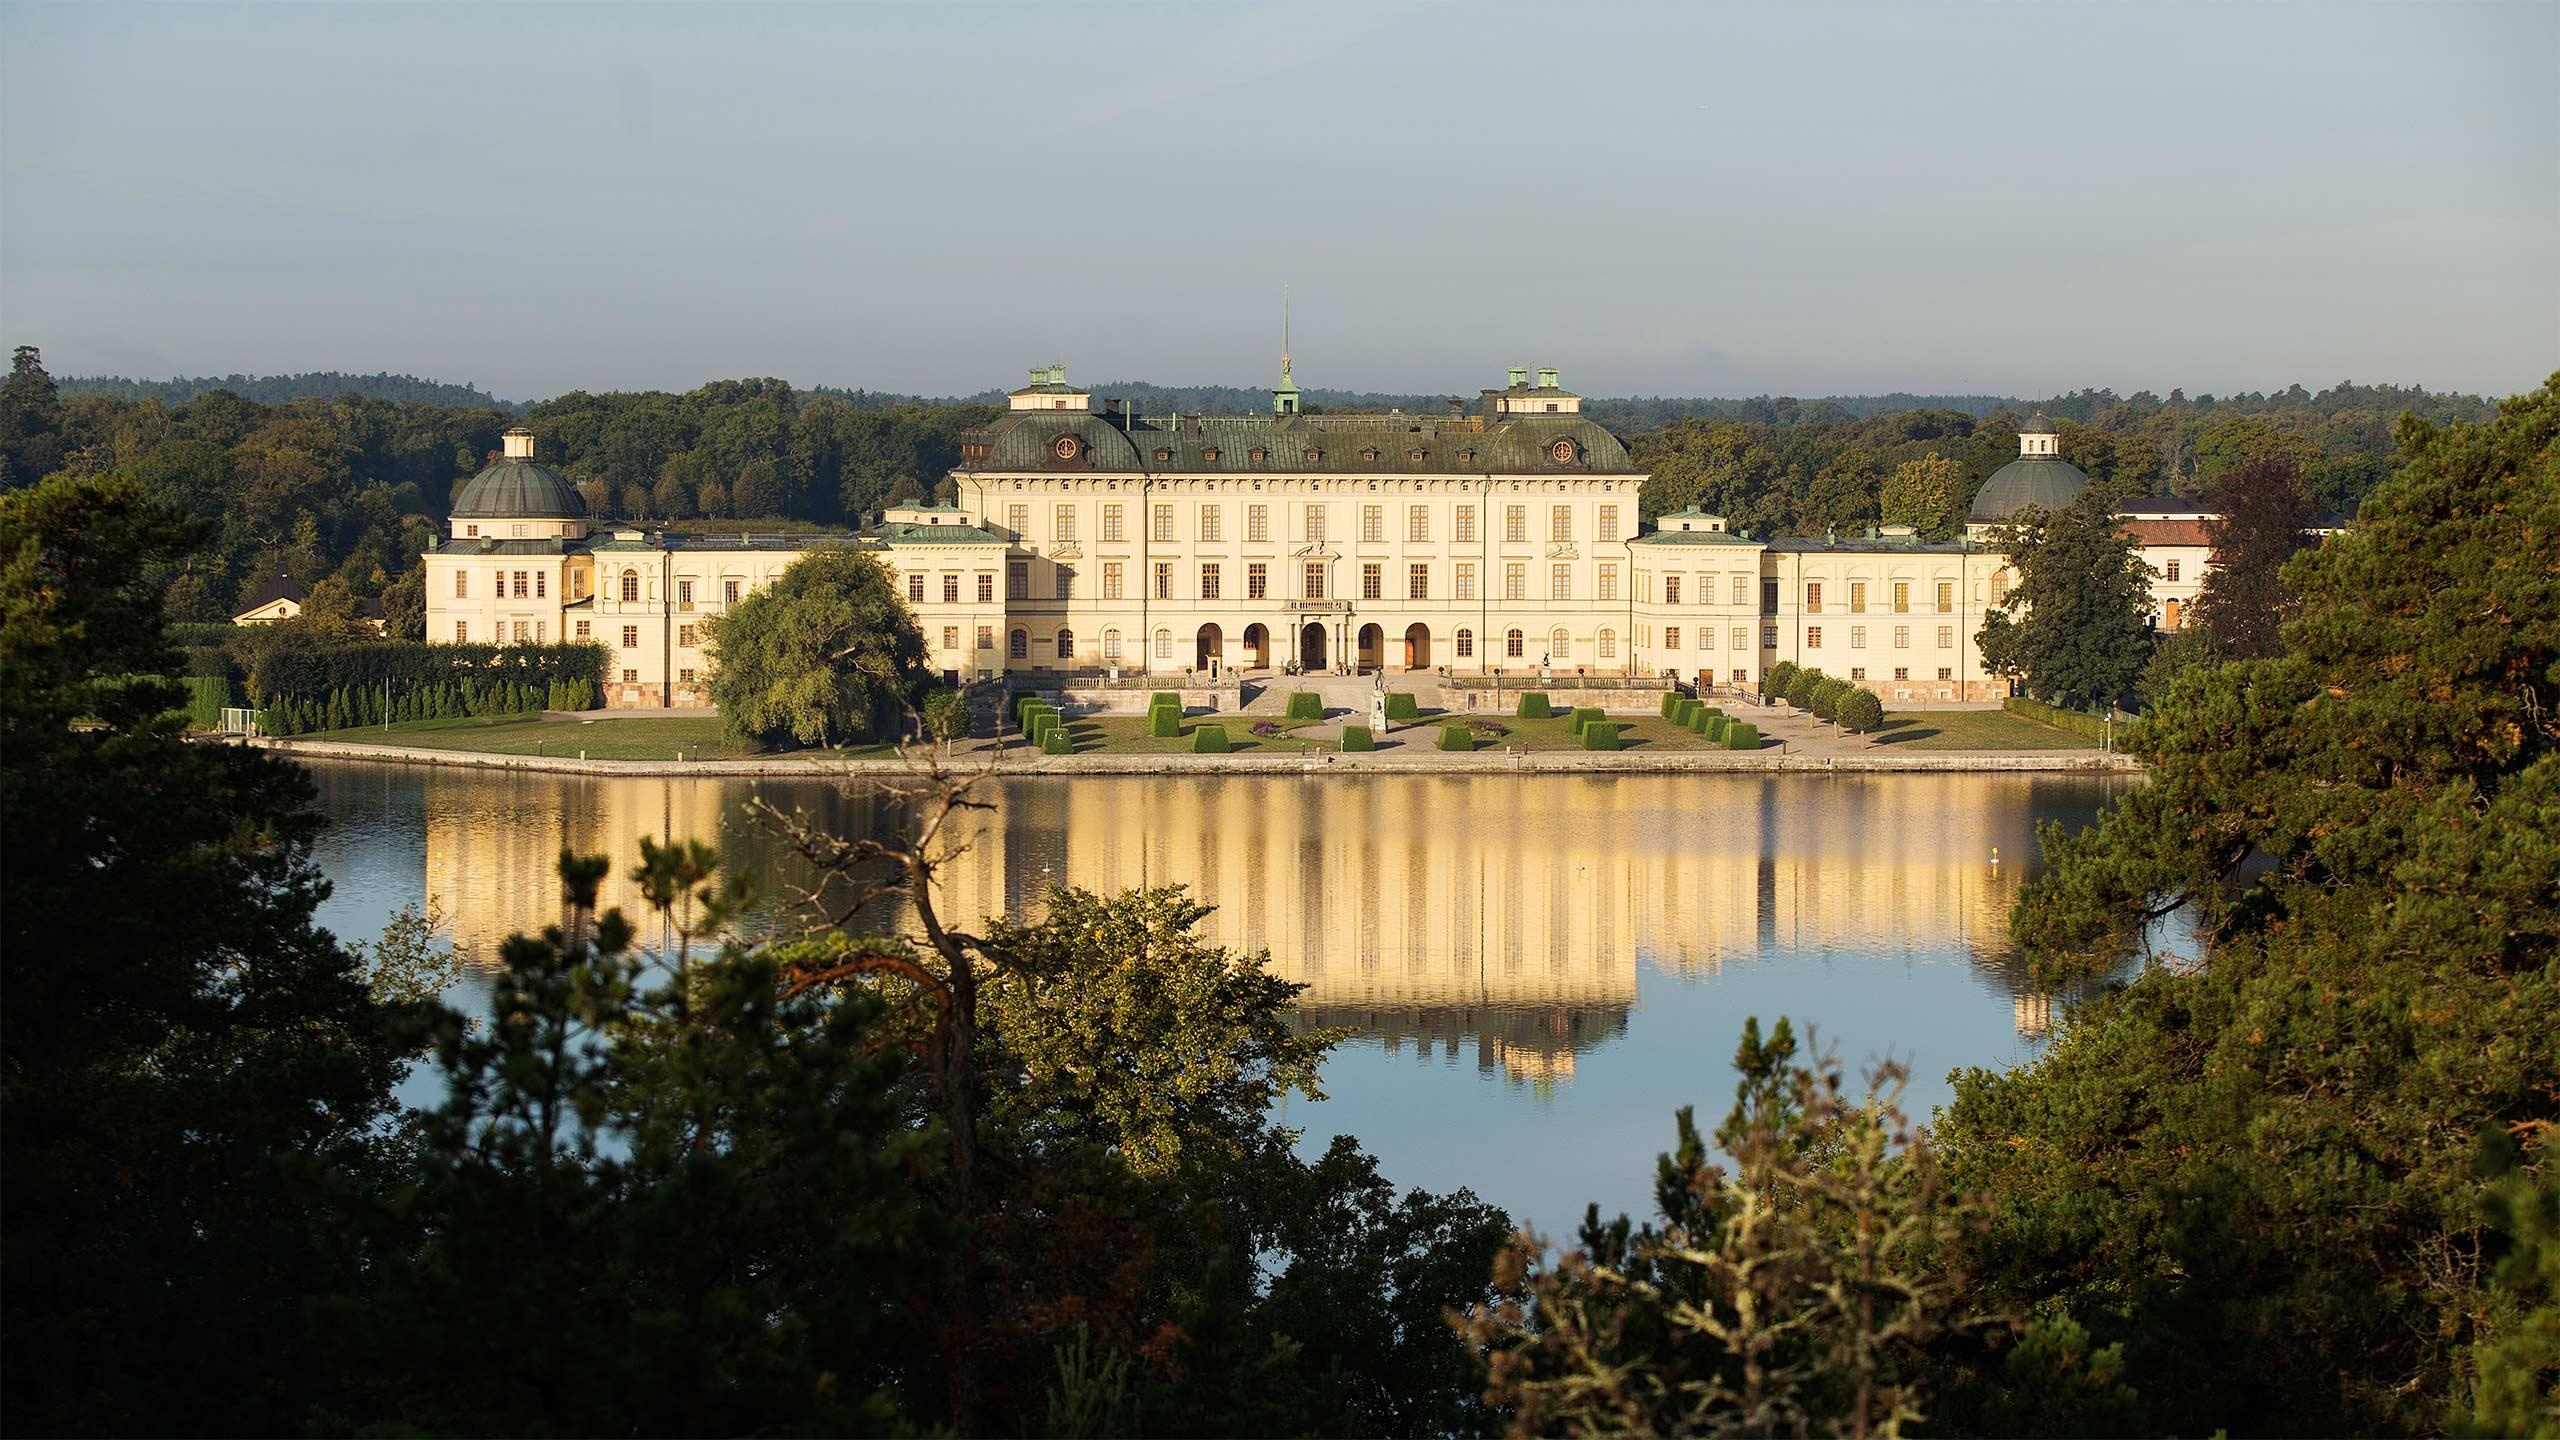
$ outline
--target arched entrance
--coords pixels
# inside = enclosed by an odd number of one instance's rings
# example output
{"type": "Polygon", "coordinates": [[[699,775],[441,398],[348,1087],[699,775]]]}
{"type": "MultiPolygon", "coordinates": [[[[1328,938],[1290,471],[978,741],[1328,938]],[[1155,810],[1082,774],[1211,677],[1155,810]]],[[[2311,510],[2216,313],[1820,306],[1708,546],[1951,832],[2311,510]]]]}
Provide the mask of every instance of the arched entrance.
{"type": "Polygon", "coordinates": [[[1417,622],[1409,627],[1404,638],[1404,668],[1409,671],[1427,670],[1431,666],[1429,629],[1425,624],[1417,622]]]}
{"type": "Polygon", "coordinates": [[[1271,664],[1269,631],[1263,624],[1253,623],[1243,633],[1242,642],[1247,665],[1256,669],[1269,669],[1271,664]]]}
{"type": "Polygon", "coordinates": [[[1214,623],[1201,625],[1196,637],[1195,650],[1195,669],[1206,671],[1215,663],[1223,664],[1221,627],[1214,623]]]}
{"type": "Polygon", "coordinates": [[[1384,661],[1384,637],[1382,628],[1375,623],[1363,625],[1357,635],[1357,664],[1364,669],[1382,668],[1384,661]]]}
{"type": "Polygon", "coordinates": [[[1299,664],[1303,670],[1318,671],[1327,668],[1326,627],[1320,622],[1309,622],[1302,627],[1299,637],[1299,664]]]}

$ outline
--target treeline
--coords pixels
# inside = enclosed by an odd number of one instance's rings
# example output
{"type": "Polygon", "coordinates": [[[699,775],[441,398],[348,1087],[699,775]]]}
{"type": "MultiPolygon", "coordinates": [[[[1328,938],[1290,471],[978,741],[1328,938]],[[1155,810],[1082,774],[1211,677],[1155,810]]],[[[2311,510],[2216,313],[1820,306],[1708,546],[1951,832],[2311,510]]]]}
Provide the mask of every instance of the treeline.
{"type": "Polygon", "coordinates": [[[242,374],[145,380],[113,376],[72,376],[57,381],[63,395],[94,396],[128,401],[155,400],[167,405],[180,405],[218,390],[263,404],[281,404],[296,400],[335,400],[347,397],[403,403],[413,402],[447,407],[509,409],[508,403],[473,385],[433,381],[407,374],[320,371],[281,375],[242,374]]]}

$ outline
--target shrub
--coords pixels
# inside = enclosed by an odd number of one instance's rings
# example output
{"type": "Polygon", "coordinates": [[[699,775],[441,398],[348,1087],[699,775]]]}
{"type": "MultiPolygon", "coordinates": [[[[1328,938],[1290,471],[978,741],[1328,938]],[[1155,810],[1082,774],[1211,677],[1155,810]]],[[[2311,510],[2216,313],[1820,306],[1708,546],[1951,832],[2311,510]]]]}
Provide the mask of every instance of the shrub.
{"type": "Polygon", "coordinates": [[[1711,712],[1703,718],[1696,732],[1711,743],[1723,743],[1735,722],[1719,712],[1711,712]]]}
{"type": "Polygon", "coordinates": [[[1793,684],[1799,673],[1799,667],[1790,661],[1780,661],[1763,674],[1762,693],[1764,699],[1782,699],[1790,693],[1793,684]]]}
{"type": "Polygon", "coordinates": [[[1074,753],[1073,743],[1065,729],[1054,722],[1053,716],[1052,723],[1046,730],[1041,743],[1043,753],[1051,755],[1069,755],[1074,753]]]}
{"type": "Polygon", "coordinates": [[[232,689],[227,676],[189,676],[184,682],[189,697],[183,711],[193,729],[209,731],[219,729],[221,722],[221,711],[232,703],[232,689]]]}
{"type": "Polygon", "coordinates": [[[1027,733],[1031,714],[1040,709],[1049,708],[1044,700],[1034,692],[1024,691],[1013,696],[1013,712],[1017,727],[1027,733]]]}
{"type": "Polygon", "coordinates": [[[1686,703],[1685,698],[1676,691],[1667,691],[1660,697],[1659,714],[1666,719],[1676,719],[1681,706],[1686,703]]]}
{"type": "Polygon", "coordinates": [[[1324,709],[1320,695],[1314,692],[1292,692],[1289,698],[1286,713],[1287,718],[1294,720],[1319,720],[1323,718],[1324,709]]]}
{"type": "Polygon", "coordinates": [[[1385,716],[1389,722],[1417,722],[1420,717],[1417,697],[1413,693],[1389,691],[1385,697],[1385,716]]]}
{"type": "Polygon", "coordinates": [[[1603,711],[1595,707],[1577,707],[1570,713],[1569,728],[1578,736],[1589,724],[1603,720],[1603,711]]]}
{"type": "Polygon", "coordinates": [[[1367,725],[1352,724],[1344,727],[1341,737],[1341,750],[1347,753],[1368,752],[1376,750],[1375,742],[1371,729],[1367,725]]]}
{"type": "MultiPolygon", "coordinates": [[[[2058,707],[2023,697],[2009,697],[2002,703],[2005,711],[2063,730],[2094,742],[2103,743],[2107,737],[2107,727],[2101,717],[2058,707]]],[[[2123,727],[2118,726],[2116,739],[2124,740],[2123,727]]]]}
{"type": "Polygon", "coordinates": [[[1785,695],[1787,703],[1798,710],[1810,710],[1813,690],[1826,678],[1819,669],[1807,667],[1799,670],[1790,683],[1785,695]]]}
{"type": "Polygon", "coordinates": [[[1288,734],[1288,728],[1277,722],[1269,720],[1255,722],[1250,728],[1250,733],[1262,738],[1277,738],[1288,734]]]}
{"type": "Polygon", "coordinates": [[[1524,692],[1520,695],[1515,712],[1515,718],[1528,719],[1541,719],[1550,718],[1552,711],[1547,694],[1543,692],[1524,692]]]}
{"type": "Polygon", "coordinates": [[[1676,724],[1685,728],[1706,708],[1702,702],[1692,699],[1683,699],[1675,708],[1673,714],[1669,717],[1676,724]]]}
{"type": "Polygon", "coordinates": [[[1058,732],[1061,727],[1060,717],[1054,712],[1046,709],[1033,712],[1027,735],[1032,744],[1044,746],[1051,735],[1058,732]]]}
{"type": "Polygon", "coordinates": [[[1151,706],[1148,718],[1149,734],[1154,737],[1168,738],[1180,735],[1182,716],[1179,708],[1159,704],[1151,706]]]}
{"type": "Polygon", "coordinates": [[[1848,682],[1825,676],[1812,689],[1808,708],[1819,720],[1830,721],[1837,719],[1839,703],[1846,692],[1853,688],[1848,682]]]}
{"type": "Polygon", "coordinates": [[[1179,712],[1184,708],[1179,692],[1160,691],[1150,693],[1150,709],[1163,706],[1169,706],[1179,712]]]}
{"type": "Polygon", "coordinates": [[[1737,722],[1728,724],[1723,742],[1728,750],[1756,751],[1760,746],[1760,735],[1755,724],[1744,722],[1737,722]]]}
{"type": "Polygon", "coordinates": [[[1506,736],[1510,733],[1510,727],[1499,720],[1488,718],[1474,718],[1464,723],[1473,735],[1489,738],[1498,738],[1506,736]]]}
{"type": "Polygon", "coordinates": [[[1871,733],[1881,728],[1883,721],[1883,710],[1880,699],[1873,693],[1863,688],[1854,688],[1839,700],[1837,718],[1844,727],[1855,733],[1871,733]]]}
{"type": "Polygon", "coordinates": [[[1587,751],[1614,751],[1620,749],[1619,726],[1613,722],[1594,720],[1583,726],[1581,733],[1581,747],[1587,751]]]}
{"type": "Polygon", "coordinates": [[[1229,753],[1231,748],[1227,731],[1223,725],[1213,724],[1203,724],[1193,727],[1193,753],[1229,753]]]}
{"type": "Polygon", "coordinates": [[[1473,733],[1468,726],[1460,724],[1444,724],[1440,729],[1436,747],[1443,751],[1471,752],[1474,747],[1473,733]]]}

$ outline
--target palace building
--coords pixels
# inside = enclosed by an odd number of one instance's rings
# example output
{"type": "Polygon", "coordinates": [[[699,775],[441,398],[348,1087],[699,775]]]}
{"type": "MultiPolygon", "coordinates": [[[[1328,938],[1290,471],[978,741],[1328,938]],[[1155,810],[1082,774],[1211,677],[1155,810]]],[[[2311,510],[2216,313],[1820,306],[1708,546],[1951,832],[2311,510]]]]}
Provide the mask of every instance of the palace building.
{"type": "Polygon", "coordinates": [[[1987,538],[2022,505],[2066,505],[2088,478],[2058,455],[2054,428],[2039,416],[2021,431],[2022,455],[1980,488],[1964,541],[1930,542],[1894,526],[1857,537],[1747,539],[1694,509],[1641,522],[1639,472],[1620,439],[1589,419],[1554,369],[1511,369],[1506,384],[1439,414],[1304,414],[1286,355],[1268,414],[1139,416],[1068,382],[1064,365],[1037,367],[995,421],[966,435],[942,505],[893,508],[859,535],[705,535],[631,525],[593,530],[576,487],[535,458],[529,430],[508,431],[502,456],[458,492],[447,537],[427,554],[428,639],[441,642],[597,641],[608,649],[604,703],[619,707],[707,705],[710,665],[701,626],[814,548],[856,547],[879,556],[921,626],[934,666],[955,682],[1012,674],[1051,684],[1107,675],[1165,677],[1279,669],[1673,676],[1711,689],[1744,687],[1781,660],[1819,667],[1894,700],[1995,700],[2009,685],[1982,669],[1973,638],[2006,591],[2005,563],[1987,538]]]}

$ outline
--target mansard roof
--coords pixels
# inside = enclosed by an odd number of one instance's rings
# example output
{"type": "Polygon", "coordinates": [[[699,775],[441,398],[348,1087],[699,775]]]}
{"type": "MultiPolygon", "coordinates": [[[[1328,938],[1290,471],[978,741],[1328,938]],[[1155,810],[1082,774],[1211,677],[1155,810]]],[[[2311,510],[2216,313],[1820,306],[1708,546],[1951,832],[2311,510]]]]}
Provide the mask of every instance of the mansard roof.
{"type": "Polygon", "coordinates": [[[1375,414],[1118,417],[1107,414],[1030,411],[1012,412],[963,437],[963,471],[1178,474],[1638,474],[1625,446],[1614,434],[1580,415],[1450,416],[1375,414]]]}

